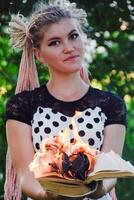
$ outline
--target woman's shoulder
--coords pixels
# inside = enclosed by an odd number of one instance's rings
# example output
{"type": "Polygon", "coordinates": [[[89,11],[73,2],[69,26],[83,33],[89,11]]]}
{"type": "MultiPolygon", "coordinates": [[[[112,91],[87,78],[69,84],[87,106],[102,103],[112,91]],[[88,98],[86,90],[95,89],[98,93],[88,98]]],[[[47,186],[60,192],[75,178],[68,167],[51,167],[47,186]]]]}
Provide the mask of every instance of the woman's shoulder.
{"type": "Polygon", "coordinates": [[[12,95],[8,101],[9,102],[20,101],[24,102],[25,101],[29,102],[30,101],[32,97],[36,97],[41,93],[41,89],[42,90],[44,85],[42,85],[38,87],[33,89],[34,90],[25,90],[19,93],[12,95]]]}
{"type": "Polygon", "coordinates": [[[19,93],[18,93],[10,97],[11,98],[7,101],[5,113],[5,121],[9,120],[7,119],[12,119],[26,123],[30,125],[30,117],[29,119],[30,113],[29,115],[30,111],[30,92],[28,91],[24,91],[19,93]]]}
{"type": "Polygon", "coordinates": [[[12,109],[17,107],[20,106],[20,107],[26,105],[24,104],[28,104],[30,100],[30,95],[31,97],[30,91],[24,91],[19,93],[18,93],[11,96],[8,100],[6,105],[7,109],[11,108],[12,106],[12,109]]]}
{"type": "Polygon", "coordinates": [[[12,119],[23,122],[29,125],[31,125],[31,111],[32,107],[33,99],[38,99],[39,94],[42,89],[42,86],[38,87],[40,88],[36,88],[30,91],[23,91],[19,93],[12,95],[8,101],[7,101],[5,113],[5,121],[9,120],[7,119],[12,119]]]}
{"type": "Polygon", "coordinates": [[[122,99],[121,96],[120,96],[114,92],[112,91],[106,91],[93,87],[92,86],[92,90],[95,96],[100,99],[100,100],[105,101],[112,103],[113,101],[113,103],[117,102],[117,103],[121,102],[124,103],[123,97],[122,99]]]}
{"type": "Polygon", "coordinates": [[[107,122],[106,120],[105,126],[111,124],[121,124],[126,125],[126,106],[124,100],[118,95],[113,92],[105,91],[99,89],[93,88],[93,92],[95,95],[98,102],[99,100],[99,104],[102,108],[107,117],[107,122]]]}

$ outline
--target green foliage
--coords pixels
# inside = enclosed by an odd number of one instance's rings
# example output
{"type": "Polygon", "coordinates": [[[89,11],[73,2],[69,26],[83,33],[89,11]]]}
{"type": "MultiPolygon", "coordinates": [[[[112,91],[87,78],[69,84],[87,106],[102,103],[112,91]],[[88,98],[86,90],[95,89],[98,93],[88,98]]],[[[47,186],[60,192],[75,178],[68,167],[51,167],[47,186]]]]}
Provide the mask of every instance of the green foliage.
{"type": "MultiPolygon", "coordinates": [[[[125,159],[131,161],[134,165],[134,155],[133,157],[134,149],[134,61],[133,57],[134,53],[134,49],[133,22],[132,17],[134,8],[129,9],[130,7],[134,7],[134,2],[131,0],[118,1],[106,0],[102,1],[96,0],[75,0],[78,4],[78,5],[86,10],[88,14],[89,28],[86,30],[89,37],[96,41],[95,53],[92,61],[89,66],[92,75],[93,83],[96,82],[100,85],[102,89],[116,92],[126,100],[128,110],[127,127],[127,131],[123,156],[125,159]]],[[[33,4],[37,1],[33,0],[25,1],[24,0],[20,1],[15,0],[11,1],[0,1],[0,24],[3,26],[0,26],[0,133],[1,131],[0,138],[0,199],[3,200],[3,189],[5,169],[6,139],[4,118],[5,106],[8,99],[14,94],[19,64],[21,56],[21,52],[17,52],[10,47],[8,35],[6,34],[7,30],[7,25],[10,18],[9,13],[16,13],[19,11],[27,16],[32,8],[33,4]]],[[[118,200],[133,199],[134,193],[133,189],[134,181],[133,179],[123,179],[118,182],[117,187],[118,200]]],[[[40,81],[41,84],[48,80],[49,77],[47,69],[37,63],[40,81]]]]}

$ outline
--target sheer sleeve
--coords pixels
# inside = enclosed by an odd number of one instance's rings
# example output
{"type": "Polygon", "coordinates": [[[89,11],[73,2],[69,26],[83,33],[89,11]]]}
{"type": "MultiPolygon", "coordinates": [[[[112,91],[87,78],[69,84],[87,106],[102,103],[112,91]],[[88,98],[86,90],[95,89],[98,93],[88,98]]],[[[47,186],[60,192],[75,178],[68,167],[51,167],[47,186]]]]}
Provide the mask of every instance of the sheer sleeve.
{"type": "Polygon", "coordinates": [[[106,126],[112,124],[121,124],[126,126],[126,106],[123,100],[124,99],[122,99],[119,97],[111,93],[110,101],[109,104],[109,108],[107,114],[107,119],[105,125],[106,126]]]}
{"type": "Polygon", "coordinates": [[[22,92],[13,96],[7,103],[6,107],[5,120],[6,122],[9,119],[13,119],[27,124],[30,125],[31,125],[31,112],[30,97],[30,93],[29,91],[26,91],[22,92]]]}

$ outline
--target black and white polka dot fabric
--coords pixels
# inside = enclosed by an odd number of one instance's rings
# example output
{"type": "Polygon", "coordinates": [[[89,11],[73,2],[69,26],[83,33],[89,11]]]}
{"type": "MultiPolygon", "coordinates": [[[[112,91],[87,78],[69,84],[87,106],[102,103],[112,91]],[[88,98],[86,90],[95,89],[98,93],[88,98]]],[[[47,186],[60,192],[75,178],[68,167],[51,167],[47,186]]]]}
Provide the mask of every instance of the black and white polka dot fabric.
{"type": "Polygon", "coordinates": [[[49,137],[53,135],[57,135],[62,132],[66,127],[69,131],[70,142],[73,142],[73,133],[72,118],[75,114],[77,110],[81,113],[75,119],[76,127],[77,125],[78,134],[84,142],[89,143],[90,147],[94,148],[101,149],[103,143],[104,133],[104,129],[106,125],[113,124],[125,124],[125,107],[123,102],[120,98],[109,92],[100,91],[100,90],[90,87],[88,91],[81,99],[71,102],[67,102],[61,101],[52,96],[47,89],[46,85],[42,86],[31,91],[25,91],[19,94],[13,96],[10,100],[7,105],[6,115],[6,119],[14,119],[28,124],[32,126],[32,130],[33,142],[35,151],[39,150],[42,139],[49,137]]]}
{"type": "MultiPolygon", "coordinates": [[[[32,122],[32,126],[33,142],[35,149],[37,150],[39,149],[39,145],[42,139],[45,138],[49,137],[51,135],[57,135],[63,130],[66,128],[69,130],[70,140],[70,142],[73,142],[74,137],[73,132],[72,117],[67,116],[63,114],[60,112],[56,112],[51,109],[53,108],[46,108],[39,106],[36,113],[34,114],[32,122]]],[[[77,128],[78,134],[84,142],[88,143],[89,145],[98,149],[100,149],[101,146],[103,142],[104,126],[105,121],[107,118],[104,113],[102,113],[100,108],[98,107],[97,107],[93,109],[89,108],[81,112],[81,114],[74,119],[77,128]]]]}
{"type": "MultiPolygon", "coordinates": [[[[5,119],[14,119],[20,121],[29,125],[32,127],[32,132],[33,144],[35,151],[39,151],[41,141],[45,138],[56,135],[65,131],[62,131],[67,128],[69,132],[69,138],[72,143],[74,139],[73,131],[72,118],[75,114],[77,110],[81,114],[75,117],[75,123],[77,127],[78,134],[83,141],[89,144],[90,148],[96,148],[100,150],[102,146],[104,137],[104,131],[105,127],[111,124],[121,124],[125,125],[126,121],[126,111],[124,103],[122,99],[112,93],[103,91],[90,87],[87,92],[83,97],[78,100],[70,102],[65,102],[57,99],[50,94],[45,84],[31,91],[25,91],[15,95],[11,98],[7,104],[5,119]]],[[[101,200],[110,199],[107,194],[105,197],[101,198],[101,200]]],[[[114,134],[113,132],[113,137],[117,137],[114,134]]]]}

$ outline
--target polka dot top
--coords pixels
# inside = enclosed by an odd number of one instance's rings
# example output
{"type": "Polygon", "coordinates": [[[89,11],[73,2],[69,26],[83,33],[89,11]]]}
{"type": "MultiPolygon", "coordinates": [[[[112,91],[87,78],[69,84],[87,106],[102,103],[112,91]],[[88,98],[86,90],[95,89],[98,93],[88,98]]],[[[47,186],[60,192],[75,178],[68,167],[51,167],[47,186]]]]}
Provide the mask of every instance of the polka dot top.
{"type": "Polygon", "coordinates": [[[6,120],[11,119],[17,120],[24,123],[28,124],[32,127],[32,131],[33,143],[35,151],[39,150],[41,141],[45,138],[49,137],[53,135],[58,135],[60,132],[64,134],[63,130],[66,128],[69,130],[69,135],[70,143],[72,143],[74,139],[73,131],[72,118],[75,114],[76,110],[82,113],[74,119],[78,130],[78,134],[84,142],[88,143],[91,148],[98,148],[100,151],[103,143],[104,133],[104,128],[111,124],[121,124],[125,125],[126,121],[126,111],[124,103],[122,99],[112,93],[99,90],[94,88],[90,86],[87,92],[83,97],[78,100],[69,102],[62,101],[57,99],[49,93],[49,92],[45,84],[41,86],[31,91],[24,91],[20,93],[13,96],[7,103],[6,116],[5,115],[6,120]]]}

